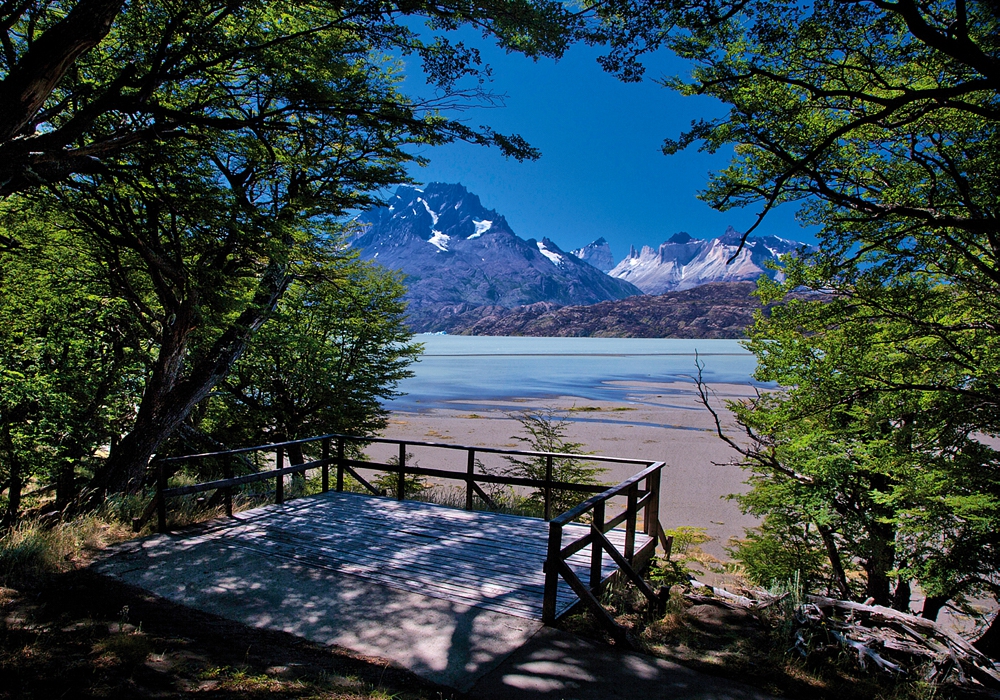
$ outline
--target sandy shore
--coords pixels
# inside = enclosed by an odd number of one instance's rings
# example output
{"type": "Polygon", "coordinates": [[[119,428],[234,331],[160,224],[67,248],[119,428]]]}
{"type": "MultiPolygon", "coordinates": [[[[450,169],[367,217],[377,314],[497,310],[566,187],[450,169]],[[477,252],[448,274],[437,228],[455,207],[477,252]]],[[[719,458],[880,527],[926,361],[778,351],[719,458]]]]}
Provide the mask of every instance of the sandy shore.
{"type": "MultiPolygon", "coordinates": [[[[744,527],[753,527],[755,520],[740,513],[736,504],[724,496],[744,489],[745,472],[728,464],[737,454],[716,436],[711,416],[700,404],[692,384],[679,382],[663,383],[626,383],[628,401],[621,402],[593,401],[569,396],[547,399],[485,401],[474,403],[466,401],[418,412],[394,412],[384,437],[473,446],[527,448],[515,438],[524,432],[513,416],[519,411],[542,407],[558,409],[567,422],[567,439],[583,444],[585,450],[599,455],[661,460],[669,465],[663,475],[660,515],[665,529],[685,525],[705,528],[716,540],[703,548],[717,556],[723,556],[722,546],[732,537],[742,535],[744,527]]],[[[414,448],[410,449],[420,465],[464,470],[466,453],[414,448]]],[[[725,415],[731,435],[739,435],[722,407],[722,401],[754,395],[751,387],[743,385],[716,385],[717,405],[725,415]]],[[[613,484],[636,472],[636,467],[614,464],[602,478],[613,484]]],[[[383,457],[376,449],[369,449],[369,455],[383,457]]]]}

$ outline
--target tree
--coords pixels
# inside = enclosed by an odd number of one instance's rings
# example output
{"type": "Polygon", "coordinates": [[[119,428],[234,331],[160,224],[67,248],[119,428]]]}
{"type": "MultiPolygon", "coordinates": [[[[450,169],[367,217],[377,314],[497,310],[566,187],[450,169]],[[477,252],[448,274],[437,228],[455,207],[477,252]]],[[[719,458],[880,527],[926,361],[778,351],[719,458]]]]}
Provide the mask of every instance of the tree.
{"type": "MultiPolygon", "coordinates": [[[[1000,500],[1000,454],[983,441],[977,407],[953,393],[901,385],[917,375],[930,386],[955,385],[960,378],[946,356],[934,361],[933,350],[921,336],[922,353],[913,353],[912,327],[904,320],[888,321],[881,312],[844,295],[817,299],[794,299],[774,308],[770,319],[760,316],[751,330],[748,345],[758,358],[757,379],[786,387],[731,406],[749,438],[748,448],[731,441],[743,455],[742,465],[750,471],[751,490],[736,497],[745,511],[764,518],[763,530],[735,548],[738,559],[761,548],[790,552],[804,544],[788,537],[790,532],[813,532],[812,545],[825,550],[827,586],[844,597],[873,598],[877,604],[908,608],[912,582],[917,582],[928,596],[923,615],[933,618],[944,602],[982,594],[1000,597],[1000,500]],[[864,588],[856,591],[847,575],[853,568],[862,572],[864,588]]],[[[896,287],[885,291],[920,299],[925,318],[941,322],[954,310],[955,290],[948,286],[928,286],[924,280],[897,280],[896,287]]],[[[783,294],[784,287],[764,284],[762,294],[783,294]]]]}
{"type": "Polygon", "coordinates": [[[22,488],[36,476],[39,489],[55,487],[54,509],[63,510],[74,501],[79,488],[97,467],[99,451],[116,437],[132,419],[145,358],[138,331],[126,305],[114,297],[103,280],[98,266],[65,236],[48,228],[36,212],[0,206],[0,230],[21,242],[16,248],[0,249],[0,475],[8,495],[4,524],[13,526],[19,515],[22,488]]]}
{"type": "Polygon", "coordinates": [[[712,152],[732,143],[737,149],[730,167],[714,176],[703,197],[719,209],[762,203],[761,217],[780,202],[805,201],[807,215],[822,226],[827,244],[863,240],[908,257],[944,250],[972,265],[976,252],[996,256],[983,237],[995,228],[996,124],[1000,116],[1000,39],[1000,16],[994,3],[975,0],[948,2],[933,0],[827,0],[818,3],[694,0],[678,0],[658,6],[659,14],[647,19],[644,30],[653,45],[665,43],[696,63],[692,81],[670,80],[669,85],[688,94],[710,94],[731,107],[726,118],[695,123],[690,131],[664,146],[669,153],[697,142],[712,152]],[[938,240],[937,250],[898,248],[912,236],[938,240]]]}
{"type": "Polygon", "coordinates": [[[464,5],[375,6],[293,2],[198,4],[179,2],[100,5],[111,23],[80,44],[81,27],[95,25],[97,13],[85,22],[75,9],[64,16],[61,2],[10,8],[5,85],[12,90],[22,78],[36,91],[50,90],[38,107],[22,110],[19,136],[1,144],[12,169],[0,193],[18,191],[42,208],[62,211],[57,225],[96,253],[114,291],[131,306],[155,350],[133,426],[117,441],[93,484],[98,493],[138,489],[150,456],[225,375],[291,283],[343,254],[335,228],[339,217],[372,201],[372,191],[405,179],[406,145],[440,143],[457,138],[496,145],[517,158],[536,154],[523,141],[449,119],[398,92],[400,77],[387,53],[417,54],[444,102],[465,96],[456,81],[479,75],[477,52],[439,36],[426,40],[399,22],[411,15],[427,16],[431,34],[471,22],[509,48],[533,55],[558,55],[573,34],[576,21],[557,3],[489,2],[464,5]],[[80,49],[56,67],[44,62],[34,48],[58,33],[80,49]],[[38,60],[59,75],[46,82],[32,71],[38,60]]]}
{"type": "MultiPolygon", "coordinates": [[[[294,283],[272,316],[254,336],[245,352],[214,393],[205,426],[213,437],[232,444],[286,441],[331,432],[363,436],[375,434],[386,426],[388,414],[381,401],[397,396],[396,384],[413,373],[409,367],[421,350],[404,323],[404,287],[396,274],[367,263],[349,261],[343,270],[326,271],[329,278],[310,283],[303,281],[294,283]]],[[[291,461],[302,463],[301,451],[290,450],[291,461]]]]}
{"type": "MultiPolygon", "coordinates": [[[[581,455],[582,444],[566,440],[567,421],[561,418],[555,409],[544,409],[534,411],[525,411],[513,416],[522,427],[524,435],[512,436],[516,440],[526,444],[531,451],[581,455]]],[[[576,457],[552,458],[551,479],[555,481],[589,485],[599,484],[598,476],[606,470],[576,457]]],[[[500,472],[507,476],[544,480],[548,477],[548,460],[544,457],[505,457],[509,465],[500,472]]],[[[553,489],[551,493],[551,508],[553,514],[564,513],[588,498],[586,493],[553,489]]],[[[528,502],[541,509],[545,506],[545,490],[537,489],[528,497],[528,502]]]]}
{"type": "Polygon", "coordinates": [[[376,94],[364,101],[353,101],[354,94],[313,90],[349,65],[363,69],[353,77],[364,83],[364,63],[390,52],[419,57],[431,82],[441,90],[441,104],[450,103],[458,78],[479,76],[478,52],[435,33],[468,23],[508,48],[533,56],[558,56],[581,29],[581,20],[560,3],[543,0],[486,0],[402,3],[251,1],[216,2],[89,0],[46,0],[0,5],[0,196],[33,189],[81,174],[99,174],[115,158],[135,145],[174,142],[196,147],[206,129],[224,133],[288,131],[301,128],[318,102],[348,118],[376,114],[397,124],[403,120],[431,135],[492,143],[512,152],[524,152],[524,141],[429,114],[423,120],[416,112],[429,106],[376,94]],[[304,60],[317,73],[317,80],[290,68],[304,60]],[[426,18],[432,34],[415,30],[413,18],[426,18]],[[259,99],[265,82],[275,89],[270,99],[259,99]]]}
{"type": "MultiPolygon", "coordinates": [[[[880,515],[840,543],[870,547],[852,552],[870,568],[868,586],[894,569],[870,565],[890,555],[904,577],[912,574],[945,597],[960,589],[996,569],[997,562],[986,543],[981,571],[945,584],[957,572],[975,569],[971,551],[989,511],[979,509],[995,476],[995,456],[976,435],[1000,435],[1000,388],[997,359],[1000,300],[1000,232],[997,227],[1000,142],[1000,13],[988,0],[826,0],[816,3],[709,0],[675,0],[649,9],[640,30],[651,46],[668,45],[697,64],[691,79],[666,81],[682,93],[714,95],[730,108],[725,118],[695,123],[689,132],[664,144],[667,154],[697,143],[705,150],[735,149],[730,166],[714,175],[701,196],[716,209],[760,205],[759,222],[777,204],[798,202],[802,220],[820,226],[819,247],[791,277],[795,282],[836,296],[821,312],[792,305],[783,320],[757,326],[755,348],[783,382],[801,379],[785,398],[765,397],[742,418],[761,431],[761,475],[793,465],[821,470],[823,478],[793,470],[775,483],[802,473],[815,479],[806,489],[831,517],[846,500],[861,506],[865,497],[880,515]],[[779,414],[793,421],[789,428],[774,420],[779,414]],[[828,375],[814,376],[805,371],[825,369],[828,375]],[[879,538],[867,535],[887,526],[879,538]],[[797,443],[809,449],[788,452],[797,443]]],[[[608,6],[611,14],[630,10],[625,1],[608,6]]],[[[872,593],[884,602],[886,588],[880,581],[872,593]]]]}

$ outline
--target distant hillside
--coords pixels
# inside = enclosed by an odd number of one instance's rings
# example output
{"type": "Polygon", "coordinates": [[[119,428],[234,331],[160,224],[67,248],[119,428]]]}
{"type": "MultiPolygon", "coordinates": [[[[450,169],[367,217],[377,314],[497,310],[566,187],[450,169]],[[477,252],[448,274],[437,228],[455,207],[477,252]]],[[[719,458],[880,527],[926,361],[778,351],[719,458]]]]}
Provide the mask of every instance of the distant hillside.
{"type": "Polygon", "coordinates": [[[496,306],[472,308],[452,307],[447,314],[439,317],[437,330],[444,330],[452,334],[575,337],[715,338],[737,339],[744,337],[744,329],[752,322],[754,311],[761,308],[759,302],[750,295],[756,286],[749,282],[706,284],[693,289],[654,296],[638,296],[584,306],[570,306],[558,307],[553,304],[540,303],[509,309],[496,306]]]}

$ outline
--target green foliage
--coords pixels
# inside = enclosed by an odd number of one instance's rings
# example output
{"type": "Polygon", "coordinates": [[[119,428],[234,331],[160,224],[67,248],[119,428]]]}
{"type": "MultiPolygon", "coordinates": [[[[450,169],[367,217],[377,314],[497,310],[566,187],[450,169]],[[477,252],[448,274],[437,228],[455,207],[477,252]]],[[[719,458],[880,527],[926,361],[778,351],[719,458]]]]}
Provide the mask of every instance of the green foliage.
{"type": "MultiPolygon", "coordinates": [[[[262,342],[296,338],[278,370],[289,388],[307,372],[328,373],[285,419],[281,397],[258,376],[238,376],[225,389],[243,403],[228,405],[231,417],[243,410],[248,434],[297,434],[320,424],[325,430],[373,432],[385,422],[379,399],[388,398],[417,350],[401,330],[400,281],[349,262],[340,223],[348,213],[374,201],[373,191],[405,179],[412,146],[463,140],[496,146],[516,159],[538,155],[522,139],[455,121],[400,92],[402,57],[414,58],[444,103],[487,97],[477,85],[486,73],[475,50],[444,40],[443,33],[471,22],[505,46],[534,56],[559,56],[581,27],[574,14],[553,2],[481,2],[443,11],[437,6],[380,7],[238,2],[215,6],[176,3],[103,4],[83,1],[69,16],[58,2],[12,7],[4,22],[5,51],[0,66],[6,104],[18,106],[0,116],[0,193],[7,197],[0,240],[1,325],[0,476],[10,482],[7,522],[17,518],[21,488],[29,477],[56,483],[59,507],[73,497],[82,476],[94,494],[141,490],[147,461],[204,401],[242,355],[241,371],[253,375],[269,358],[262,342]],[[291,296],[270,325],[265,323],[290,285],[291,296]],[[323,341],[307,335],[309,325],[323,326],[323,341]],[[428,18],[427,28],[415,31],[412,16],[428,18]],[[262,341],[248,349],[250,338],[264,325],[262,341]],[[305,359],[294,378],[296,351],[305,359]]],[[[220,417],[216,422],[235,440],[233,425],[220,417]]]]}
{"type": "Polygon", "coordinates": [[[16,244],[0,247],[0,483],[11,483],[6,519],[9,524],[16,519],[21,489],[31,478],[56,486],[57,505],[62,508],[75,496],[80,480],[92,474],[100,449],[114,440],[134,418],[134,390],[141,380],[146,354],[140,345],[138,328],[125,303],[116,297],[103,278],[100,268],[66,233],[47,225],[36,209],[0,204],[0,239],[17,240],[16,244]]]}
{"type": "MultiPolygon", "coordinates": [[[[574,454],[582,454],[583,445],[566,439],[567,421],[560,418],[556,409],[527,410],[513,416],[521,425],[524,434],[512,438],[526,444],[530,451],[574,454]]],[[[578,484],[599,484],[598,478],[605,470],[577,457],[552,458],[551,479],[557,481],[578,484]]],[[[547,478],[548,458],[541,456],[523,458],[517,457],[505,457],[509,465],[501,472],[508,476],[543,480],[547,478]]],[[[551,506],[553,515],[567,511],[588,498],[590,494],[553,488],[551,506]]],[[[544,489],[535,489],[529,497],[529,501],[544,510],[544,489]]]]}
{"type": "Polygon", "coordinates": [[[742,567],[742,572],[750,582],[760,587],[769,588],[783,582],[796,581],[801,588],[813,591],[819,590],[830,591],[834,586],[830,583],[829,566],[821,539],[811,523],[788,519],[785,513],[768,512],[758,528],[746,530],[744,538],[733,543],[726,550],[742,567]]]}
{"type": "MultiPolygon", "coordinates": [[[[543,0],[481,0],[444,7],[430,3],[375,5],[352,1],[339,3],[253,2],[247,0],[194,6],[183,1],[111,3],[83,0],[70,13],[63,2],[42,2],[12,7],[4,12],[3,36],[5,49],[0,68],[9,110],[0,119],[0,196],[98,172],[131,148],[174,142],[183,150],[203,150],[206,139],[233,138],[226,155],[239,157],[273,147],[275,139],[296,143],[298,148],[275,150],[282,164],[295,165],[323,150],[331,150],[331,167],[350,170],[349,181],[363,169],[384,183],[399,177],[398,159],[413,159],[394,148],[405,140],[436,144],[458,138],[499,147],[506,153],[521,158],[536,153],[519,136],[499,134],[487,127],[474,128],[440,114],[436,106],[483,96],[481,84],[489,75],[476,50],[448,39],[447,32],[469,24],[507,49],[535,57],[558,57],[580,33],[582,17],[560,3],[543,0]],[[406,100],[387,79],[399,74],[402,56],[436,88],[440,99],[429,105],[406,100]],[[381,153],[371,160],[356,157],[378,142],[381,153]],[[261,143],[243,139],[254,134],[261,143]]],[[[251,174],[237,167],[229,173],[237,180],[251,174]]],[[[222,157],[220,167],[236,164],[222,157]]]]}
{"type": "Polygon", "coordinates": [[[669,558],[657,560],[655,564],[650,568],[649,576],[651,581],[658,586],[686,585],[694,572],[689,566],[693,560],[692,556],[699,552],[701,545],[713,539],[703,527],[681,526],[677,528],[668,529],[664,531],[664,536],[671,539],[671,549],[669,558]]]}
{"type": "MultiPolygon", "coordinates": [[[[958,599],[970,594],[1000,594],[996,574],[1000,560],[1000,501],[1000,455],[982,440],[998,433],[993,413],[971,395],[983,377],[972,378],[952,360],[956,346],[935,341],[915,332],[908,319],[887,319],[882,309],[847,296],[813,300],[790,300],[751,328],[749,346],[759,359],[756,377],[788,388],[730,406],[753,440],[743,453],[752,489],[736,498],[746,512],[765,518],[763,526],[733,550],[759,583],[788,575],[791,562],[800,557],[802,582],[826,587],[847,596],[858,594],[882,604],[908,605],[910,581],[917,581],[929,595],[958,599]],[[863,573],[864,591],[857,591],[848,573],[857,566],[863,573]],[[828,565],[817,568],[821,553],[828,565]]],[[[960,289],[907,279],[882,288],[879,294],[919,297],[925,320],[942,322],[964,313],[960,289]]],[[[980,352],[994,342],[971,331],[963,351],[980,352]]]]}
{"type": "MultiPolygon", "coordinates": [[[[421,350],[404,324],[404,288],[396,274],[370,264],[351,261],[330,270],[326,276],[293,284],[272,316],[257,333],[212,398],[201,427],[215,439],[229,445],[287,441],[327,433],[338,433],[363,436],[377,433],[385,427],[388,413],[382,402],[397,395],[395,384],[413,374],[409,367],[421,350]]],[[[315,452],[319,444],[308,446],[315,452]]]]}
{"type": "Polygon", "coordinates": [[[758,204],[762,217],[777,204],[799,202],[801,220],[819,226],[818,249],[786,264],[786,283],[761,282],[762,301],[779,302],[792,290],[812,290],[814,297],[786,300],[751,328],[749,346],[758,358],[757,378],[784,387],[732,408],[751,437],[749,446],[733,441],[750,473],[751,490],[737,499],[746,511],[764,518],[763,528],[735,549],[758,578],[791,570],[796,551],[810,552],[801,572],[810,585],[830,586],[845,597],[858,595],[904,607],[913,580],[935,599],[1000,593],[997,523],[1000,461],[991,446],[1000,434],[1000,251],[996,221],[1000,184],[1000,62],[1000,19],[994,3],[983,0],[955,3],[936,0],[802,4],[789,1],[695,2],[664,2],[647,12],[638,30],[654,45],[666,44],[697,64],[690,80],[667,81],[684,94],[711,94],[729,107],[724,117],[700,123],[663,147],[668,154],[696,143],[709,152],[734,147],[731,165],[713,175],[701,198],[719,210],[758,204]],[[818,551],[829,561],[823,572],[813,567],[818,551]],[[862,592],[850,570],[860,568],[862,592]]]}
{"type": "MultiPolygon", "coordinates": [[[[425,477],[415,474],[406,474],[403,485],[404,491],[402,496],[406,499],[418,499],[430,487],[425,477]]],[[[372,485],[390,496],[394,496],[398,493],[399,479],[399,472],[389,471],[379,472],[372,481],[372,485]]],[[[419,466],[418,462],[414,461],[413,453],[406,453],[406,466],[419,466]]],[[[398,466],[399,462],[398,457],[392,456],[385,463],[391,466],[398,466]]]]}

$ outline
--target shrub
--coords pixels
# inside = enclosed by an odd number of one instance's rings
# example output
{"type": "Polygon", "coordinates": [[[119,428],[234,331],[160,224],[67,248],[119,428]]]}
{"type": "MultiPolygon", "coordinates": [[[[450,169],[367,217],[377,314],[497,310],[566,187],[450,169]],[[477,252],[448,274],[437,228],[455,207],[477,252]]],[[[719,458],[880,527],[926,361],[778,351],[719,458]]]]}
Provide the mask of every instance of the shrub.
{"type": "MultiPolygon", "coordinates": [[[[511,416],[520,423],[525,435],[512,438],[527,445],[531,451],[578,454],[582,454],[584,445],[567,440],[565,432],[568,422],[560,417],[556,409],[539,409],[522,412],[511,416]]],[[[552,480],[577,484],[596,485],[602,483],[596,478],[606,470],[578,458],[554,458],[552,466],[552,480]]],[[[547,462],[546,457],[507,457],[508,466],[501,473],[508,476],[541,480],[546,478],[547,462]]],[[[552,490],[552,514],[565,512],[587,499],[590,494],[574,491],[552,490]]],[[[544,508],[544,491],[536,488],[528,498],[539,508],[544,508]]]]}

